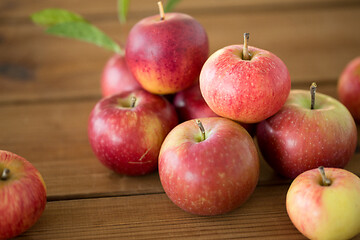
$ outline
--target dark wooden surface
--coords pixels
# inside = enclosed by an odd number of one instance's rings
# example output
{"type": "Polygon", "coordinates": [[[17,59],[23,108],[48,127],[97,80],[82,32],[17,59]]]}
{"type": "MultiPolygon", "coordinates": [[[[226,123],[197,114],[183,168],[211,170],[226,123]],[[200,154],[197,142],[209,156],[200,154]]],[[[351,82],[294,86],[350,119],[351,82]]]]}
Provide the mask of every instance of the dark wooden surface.
{"type": "MultiPolygon", "coordinates": [[[[26,158],[36,166],[43,176],[48,188],[48,203],[44,214],[35,226],[18,238],[21,239],[167,239],[178,238],[217,239],[239,238],[262,239],[305,239],[291,224],[285,210],[285,197],[290,181],[277,176],[265,162],[261,160],[261,174],[258,186],[249,201],[232,213],[214,217],[199,217],[184,212],[170,202],[164,193],[157,172],[141,177],[129,177],[116,174],[102,166],[92,153],[87,137],[87,120],[92,107],[100,98],[100,78],[103,66],[113,54],[89,44],[45,35],[42,29],[31,23],[29,16],[32,12],[51,7],[65,8],[80,13],[122,44],[125,43],[127,32],[140,19],[157,13],[156,1],[131,0],[128,22],[124,25],[118,24],[115,1],[63,0],[43,1],[1,0],[0,7],[0,148],[16,153],[26,158]]],[[[242,33],[247,31],[251,33],[250,45],[266,49],[278,55],[288,66],[292,80],[292,88],[307,89],[312,81],[318,82],[318,91],[337,97],[336,90],[337,79],[347,62],[360,54],[360,1],[311,0],[273,0],[269,1],[203,0],[196,1],[184,0],[177,6],[176,11],[188,13],[200,21],[208,32],[211,52],[227,45],[241,43],[242,33]]],[[[346,168],[360,176],[360,147],[346,168]]]]}

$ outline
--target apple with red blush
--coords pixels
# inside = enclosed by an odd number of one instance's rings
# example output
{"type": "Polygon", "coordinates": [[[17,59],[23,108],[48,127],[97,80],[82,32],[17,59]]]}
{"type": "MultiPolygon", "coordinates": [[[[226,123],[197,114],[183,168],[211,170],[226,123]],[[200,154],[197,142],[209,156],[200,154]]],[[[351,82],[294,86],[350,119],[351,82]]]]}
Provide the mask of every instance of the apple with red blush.
{"type": "MultiPolygon", "coordinates": [[[[198,118],[211,117],[218,117],[218,115],[213,112],[209,107],[205,101],[201,94],[200,88],[198,83],[184,90],[177,93],[174,98],[173,103],[181,121],[185,121],[198,118]]],[[[239,123],[248,131],[251,136],[254,136],[256,127],[254,124],[239,123]]]]}
{"type": "Polygon", "coordinates": [[[116,54],[109,59],[105,66],[103,70],[101,81],[101,86],[102,94],[104,97],[119,93],[141,89],[141,87],[127,66],[124,56],[120,54],[116,54]]]}
{"type": "Polygon", "coordinates": [[[186,14],[180,13],[164,13],[160,3],[160,14],[148,17],[138,22],[129,32],[126,48],[126,60],[130,70],[143,88],[148,91],[155,94],[171,94],[185,89],[193,84],[197,79],[202,67],[208,56],[209,50],[208,38],[205,30],[198,21],[186,14]]]}
{"type": "Polygon", "coordinates": [[[345,106],[335,99],[329,96],[319,93],[315,96],[316,84],[312,83],[310,91],[300,90],[292,90],[286,102],[280,111],[273,116],[265,120],[258,124],[256,134],[259,147],[264,158],[276,172],[288,178],[294,178],[303,172],[320,166],[342,168],[347,164],[353,155],[356,147],[357,139],[357,131],[355,123],[350,113],[345,106]]]}
{"type": "Polygon", "coordinates": [[[191,213],[201,215],[216,215],[225,213],[234,210],[243,204],[250,196],[253,192],[258,181],[259,175],[259,161],[257,151],[253,140],[246,130],[238,124],[228,119],[216,117],[185,121],[178,125],[169,133],[161,147],[159,158],[159,174],[162,185],[167,195],[171,201],[184,210],[191,213]]]}
{"type": "Polygon", "coordinates": [[[44,211],[46,204],[46,189],[44,181],[38,170],[29,162],[25,159],[11,152],[0,150],[0,239],[9,239],[17,236],[26,231],[36,223],[44,211]]]}
{"type": "Polygon", "coordinates": [[[290,76],[286,66],[280,58],[268,51],[253,47],[247,45],[248,38],[248,34],[244,34],[244,45],[233,45],[222,48],[211,55],[205,63],[201,71],[200,78],[200,87],[202,95],[208,105],[217,115],[245,123],[257,123],[275,114],[284,104],[289,94],[291,86],[290,76]]]}
{"type": "Polygon", "coordinates": [[[162,143],[165,137],[168,133],[178,122],[176,113],[174,108],[165,98],[149,93],[144,90],[137,90],[135,91],[112,95],[101,100],[96,104],[91,113],[89,118],[88,131],[89,140],[92,148],[96,156],[103,164],[117,173],[129,175],[141,175],[149,173],[157,169],[159,151],[162,143]]]}
{"type": "Polygon", "coordinates": [[[288,191],[286,198],[286,206],[287,212],[292,222],[299,231],[305,236],[310,239],[323,239],[344,240],[353,238],[360,233],[360,178],[354,174],[346,170],[337,168],[327,168],[319,167],[319,168],[306,171],[295,178],[288,191]]]}
{"type": "Polygon", "coordinates": [[[338,94],[340,100],[348,109],[356,121],[360,123],[360,57],[357,57],[350,62],[345,68],[342,73],[339,79],[337,88],[338,94]]]}
{"type": "Polygon", "coordinates": [[[198,83],[184,90],[177,93],[174,98],[173,103],[178,113],[181,120],[186,121],[192,119],[208,117],[218,117],[218,115],[213,112],[208,106],[203,98],[201,94],[200,88],[198,83]]]}

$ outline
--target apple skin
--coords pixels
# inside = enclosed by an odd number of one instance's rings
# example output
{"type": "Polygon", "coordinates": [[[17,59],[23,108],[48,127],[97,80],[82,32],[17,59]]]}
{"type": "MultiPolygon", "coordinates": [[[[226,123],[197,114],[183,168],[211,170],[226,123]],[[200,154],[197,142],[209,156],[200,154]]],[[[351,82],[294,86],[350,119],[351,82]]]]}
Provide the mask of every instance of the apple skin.
{"type": "Polygon", "coordinates": [[[126,51],[126,60],[129,67],[136,78],[145,90],[155,94],[171,94],[185,89],[193,84],[198,77],[202,67],[208,56],[209,50],[208,38],[204,28],[195,19],[188,15],[180,13],[165,13],[165,20],[161,20],[159,15],[148,17],[138,22],[131,30],[128,36],[126,51]]]}
{"type": "Polygon", "coordinates": [[[159,174],[162,185],[168,197],[178,206],[184,210],[193,214],[204,215],[216,215],[225,213],[234,210],[245,202],[253,192],[258,181],[259,175],[259,161],[256,148],[252,139],[245,129],[238,124],[228,119],[218,117],[204,118],[199,119],[204,126],[206,137],[205,141],[199,141],[202,135],[194,119],[180,124],[169,133],[162,145],[159,157],[159,174]]]}
{"type": "Polygon", "coordinates": [[[133,91],[138,89],[142,89],[140,85],[132,74],[127,65],[124,56],[116,54],[109,59],[105,66],[102,74],[101,83],[102,94],[104,97],[119,93],[121,93],[129,91],[133,91]]]}
{"type": "MultiPolygon", "coordinates": [[[[199,84],[198,83],[184,90],[177,93],[174,98],[173,103],[180,119],[180,121],[185,121],[193,119],[209,117],[218,117],[218,115],[213,112],[209,107],[202,96],[201,93],[199,84]]],[[[255,135],[255,131],[256,127],[255,124],[238,123],[245,128],[252,137],[255,135]]]]}
{"type": "Polygon", "coordinates": [[[137,90],[133,92],[127,92],[110,96],[102,99],[96,105],[92,111],[89,118],[88,131],[89,140],[92,148],[96,156],[103,164],[117,173],[129,175],[143,175],[152,172],[157,168],[158,156],[162,142],[167,134],[178,122],[176,113],[174,107],[163,97],[154,95],[143,90],[137,90]],[[130,108],[131,97],[135,96],[137,100],[134,107],[130,108]]]}
{"type": "Polygon", "coordinates": [[[338,95],[340,100],[348,109],[351,113],[355,120],[360,123],[360,57],[357,57],[348,64],[342,73],[339,79],[337,90],[338,90],[338,95]]]}
{"type": "Polygon", "coordinates": [[[44,211],[46,204],[46,189],[44,181],[37,169],[29,162],[23,158],[13,153],[1,150],[0,151],[0,176],[5,168],[9,169],[10,171],[9,177],[5,180],[0,180],[0,239],[9,239],[19,235],[27,230],[36,223],[44,211]]]}
{"type": "Polygon", "coordinates": [[[288,191],[286,199],[286,206],[287,212],[292,222],[299,231],[309,239],[318,239],[335,240],[350,239],[360,233],[360,180],[358,176],[346,170],[335,168],[325,168],[325,174],[332,182],[330,186],[325,186],[321,185],[322,179],[318,169],[309,170],[299,175],[292,183],[288,191]]]}
{"type": "Polygon", "coordinates": [[[218,115],[213,112],[206,103],[201,94],[199,84],[196,84],[184,90],[177,93],[176,94],[173,101],[173,105],[175,106],[177,113],[178,111],[179,116],[182,121],[186,121],[192,119],[208,117],[218,117],[218,115]]]}
{"type": "Polygon", "coordinates": [[[200,78],[200,87],[202,95],[209,106],[215,113],[221,116],[245,123],[257,123],[273,115],[280,109],[287,99],[291,86],[290,76],[286,66],[277,56],[267,51],[253,47],[247,47],[252,56],[251,60],[242,60],[243,45],[230,45],[219,50],[212,54],[205,63],[201,71],[200,78]]]}
{"type": "Polygon", "coordinates": [[[329,96],[316,92],[315,109],[310,110],[310,92],[303,90],[292,90],[287,101],[279,112],[258,124],[256,134],[259,147],[265,159],[276,172],[288,178],[294,178],[301,173],[307,170],[319,167],[319,166],[343,168],[353,156],[356,147],[357,139],[357,131],[355,123],[350,113],[345,106],[335,99],[329,96]]]}

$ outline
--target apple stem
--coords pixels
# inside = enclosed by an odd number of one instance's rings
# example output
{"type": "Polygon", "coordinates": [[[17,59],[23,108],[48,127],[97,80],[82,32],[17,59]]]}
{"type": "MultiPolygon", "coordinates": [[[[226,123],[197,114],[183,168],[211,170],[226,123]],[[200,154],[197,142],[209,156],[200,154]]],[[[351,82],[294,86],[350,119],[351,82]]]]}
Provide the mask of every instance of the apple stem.
{"type": "Polygon", "coordinates": [[[323,185],[325,186],[329,186],[331,184],[331,180],[326,177],[324,167],[322,166],[321,165],[318,169],[320,172],[322,179],[323,185]]]}
{"type": "Polygon", "coordinates": [[[4,168],[2,173],[1,176],[1,180],[7,180],[8,177],[10,173],[10,169],[6,168],[4,168]]]}
{"type": "Polygon", "coordinates": [[[205,130],[203,125],[200,120],[196,119],[196,123],[198,126],[202,134],[202,141],[205,140],[205,130]]]}
{"type": "Polygon", "coordinates": [[[311,109],[314,109],[315,103],[315,97],[317,86],[318,85],[314,82],[313,82],[310,87],[311,99],[311,109]]]}
{"type": "Polygon", "coordinates": [[[160,16],[160,20],[164,20],[165,18],[165,16],[162,2],[160,1],[158,2],[157,3],[159,8],[160,16]]]}
{"type": "Polygon", "coordinates": [[[250,60],[250,55],[248,51],[248,47],[249,33],[244,33],[244,37],[243,52],[243,60],[250,60]]]}
{"type": "Polygon", "coordinates": [[[136,99],[137,100],[135,96],[133,96],[132,95],[131,100],[130,108],[134,108],[136,103],[136,99]]]}

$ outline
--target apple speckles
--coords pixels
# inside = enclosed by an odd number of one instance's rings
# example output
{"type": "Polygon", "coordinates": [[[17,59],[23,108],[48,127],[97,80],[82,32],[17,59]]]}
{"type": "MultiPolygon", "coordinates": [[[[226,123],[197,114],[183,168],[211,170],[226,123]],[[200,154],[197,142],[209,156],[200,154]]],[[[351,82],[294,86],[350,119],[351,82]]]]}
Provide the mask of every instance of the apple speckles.
{"type": "Polygon", "coordinates": [[[185,181],[191,182],[194,181],[196,181],[195,178],[196,180],[196,175],[189,171],[188,170],[185,174],[185,179],[184,177],[185,181]]]}
{"type": "MultiPolygon", "coordinates": [[[[341,110],[334,108],[328,108],[327,118],[324,110],[321,112],[315,111],[311,112],[307,108],[303,109],[296,104],[287,102],[281,110],[275,115],[259,124],[257,130],[257,134],[259,146],[264,157],[274,169],[283,175],[288,177],[293,178],[300,173],[310,168],[315,168],[320,165],[329,166],[343,167],[352,155],[354,141],[356,142],[351,120],[346,123],[345,119],[347,119],[346,114],[340,113],[341,110]],[[342,116],[340,120],[330,121],[330,115],[335,115],[331,111],[340,111],[336,115],[342,116]],[[289,163],[297,162],[296,166],[297,170],[293,171],[294,165],[289,163]],[[344,125],[348,126],[346,131],[342,130],[344,125]],[[296,138],[296,144],[293,143],[296,138]]],[[[291,93],[288,99],[296,99],[291,93]]]]}
{"type": "Polygon", "coordinates": [[[286,203],[287,211],[290,218],[296,227],[306,236],[310,239],[350,239],[357,234],[360,226],[358,219],[360,211],[360,207],[357,203],[360,198],[360,179],[355,175],[345,170],[336,168],[325,168],[325,173],[332,182],[331,186],[323,186],[319,183],[322,181],[318,169],[309,170],[298,176],[291,185],[287,194],[286,203]]]}
{"type": "MultiPolygon", "coordinates": [[[[159,168],[160,178],[165,191],[171,200],[180,207],[187,211],[198,214],[205,215],[212,215],[221,213],[217,209],[222,208],[228,211],[234,208],[234,204],[238,204],[248,198],[248,194],[243,198],[238,195],[248,191],[252,192],[253,189],[248,187],[251,182],[256,186],[259,168],[256,149],[250,136],[237,124],[229,120],[219,118],[209,119],[201,119],[205,129],[211,129],[211,137],[200,143],[195,143],[191,141],[192,137],[188,136],[188,141],[181,140],[176,141],[171,140],[173,133],[179,134],[176,128],[168,134],[165,144],[167,151],[162,149],[159,164],[159,168]],[[174,169],[169,158],[168,151],[173,152],[179,160],[179,165],[174,169]],[[170,180],[166,175],[165,169],[172,169],[177,177],[170,180]],[[230,124],[229,128],[214,123],[219,121],[224,121],[230,124]],[[254,177],[248,177],[247,173],[253,168],[257,171],[254,177]],[[246,147],[238,147],[242,144],[252,144],[251,150],[246,150],[246,147]],[[245,161],[251,156],[255,157],[254,161],[245,161]],[[246,184],[239,182],[241,178],[246,184]],[[233,140],[238,139],[246,138],[246,140],[233,140]],[[219,144],[219,139],[224,142],[219,144]],[[170,141],[174,146],[169,146],[170,141]],[[226,151],[223,146],[227,147],[226,151]]],[[[196,133],[200,130],[191,122],[185,122],[180,125],[193,127],[192,134],[196,133]]],[[[184,127],[182,131],[191,131],[184,127]]]]}
{"type": "Polygon", "coordinates": [[[11,171],[7,181],[0,180],[0,204],[1,219],[0,226],[0,239],[10,239],[19,235],[31,227],[37,222],[45,208],[46,202],[46,189],[44,181],[40,174],[32,164],[25,159],[13,153],[1,150],[0,151],[0,158],[1,174],[4,166],[11,171]],[[11,178],[15,176],[15,180],[11,178]]]}
{"type": "Polygon", "coordinates": [[[126,59],[129,66],[135,76],[146,90],[154,93],[161,94],[173,93],[183,89],[191,85],[195,80],[208,56],[209,47],[206,33],[200,24],[194,19],[185,14],[175,13],[168,13],[166,19],[161,22],[153,22],[153,16],[142,20],[133,27],[129,34],[126,49],[126,59]]]}
{"type": "Polygon", "coordinates": [[[117,99],[126,97],[128,93],[115,95],[102,100],[95,106],[94,110],[90,115],[88,132],[91,145],[95,154],[104,165],[117,172],[132,175],[142,175],[156,169],[157,165],[157,158],[161,143],[167,133],[177,122],[176,114],[173,108],[167,101],[160,97],[148,93],[142,90],[138,90],[132,94],[138,98],[137,104],[135,108],[117,108],[117,99]],[[147,131],[150,127],[153,131],[147,131]],[[138,139],[137,136],[143,136],[138,139]]]}
{"type": "Polygon", "coordinates": [[[218,175],[222,180],[225,176],[225,173],[221,172],[223,173],[218,173],[218,175]]]}
{"type": "Polygon", "coordinates": [[[276,62],[280,59],[260,58],[255,62],[241,61],[236,55],[230,54],[229,49],[235,49],[239,46],[233,45],[220,50],[213,54],[205,64],[200,76],[200,85],[204,98],[212,110],[219,115],[244,122],[258,122],[274,114],[283,105],[290,90],[290,79],[287,72],[280,78],[275,74],[270,73],[274,65],[268,64],[267,60],[276,62]],[[284,91],[286,97],[280,97],[284,91]],[[275,108],[274,113],[269,113],[275,108]],[[243,116],[245,119],[238,119],[243,116]],[[286,81],[285,86],[282,84],[286,81]],[[269,107],[262,108],[266,105],[269,107]],[[260,120],[260,114],[262,117],[260,120]],[[247,119],[252,118],[252,120],[247,119]]]}

